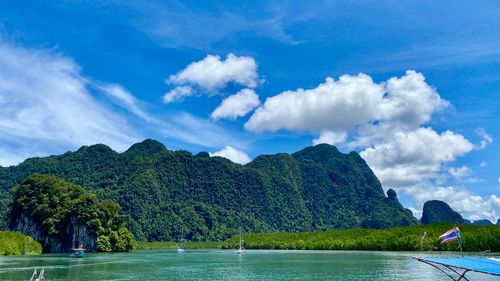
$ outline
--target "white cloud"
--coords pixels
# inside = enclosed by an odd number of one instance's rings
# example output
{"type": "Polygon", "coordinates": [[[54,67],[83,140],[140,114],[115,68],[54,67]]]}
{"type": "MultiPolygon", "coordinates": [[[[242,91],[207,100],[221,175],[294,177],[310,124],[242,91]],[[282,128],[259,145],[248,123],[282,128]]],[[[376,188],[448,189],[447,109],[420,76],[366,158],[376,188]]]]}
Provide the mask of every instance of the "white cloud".
{"type": "Polygon", "coordinates": [[[500,176],[497,180],[497,181],[500,185],[500,176]]]}
{"type": "Polygon", "coordinates": [[[480,150],[485,148],[485,147],[493,142],[493,140],[486,132],[483,128],[478,128],[476,131],[477,134],[483,138],[478,146],[476,146],[476,149],[480,150]]]}
{"type": "MultiPolygon", "coordinates": [[[[128,126],[122,117],[100,103],[93,97],[89,89],[91,82],[80,74],[80,68],[71,60],[53,52],[17,47],[0,42],[0,100],[3,104],[0,108],[0,125],[1,151],[16,151],[15,155],[38,155],[42,153],[60,152],[84,144],[105,143],[118,150],[126,149],[130,144],[139,139],[136,132],[128,126]]],[[[1,155],[1,164],[11,164],[13,157],[1,155]]]]}
{"type": "Polygon", "coordinates": [[[457,167],[450,167],[448,170],[451,175],[455,178],[458,179],[462,179],[462,178],[471,176],[471,172],[470,168],[464,165],[464,166],[456,168],[457,167]]]}
{"type": "MultiPolygon", "coordinates": [[[[292,91],[286,91],[269,98],[258,108],[245,125],[246,130],[256,132],[286,130],[303,131],[321,135],[312,142],[340,143],[351,149],[359,148],[361,155],[380,180],[384,188],[392,187],[408,192],[420,206],[427,200],[436,199],[449,199],[454,207],[472,217],[487,217],[492,218],[499,214],[492,198],[485,199],[466,190],[453,187],[436,187],[427,183],[432,180],[444,184],[452,176],[459,182],[475,182],[479,180],[471,177],[472,171],[466,166],[449,169],[445,164],[452,162],[475,149],[481,149],[492,142],[492,138],[481,128],[476,131],[483,139],[479,145],[474,145],[462,135],[449,131],[438,132],[425,125],[430,122],[433,114],[447,107],[449,103],[441,98],[434,88],[426,84],[424,75],[410,70],[401,78],[393,77],[382,83],[375,83],[368,75],[360,74],[355,76],[343,75],[336,81],[330,78],[313,89],[292,91]],[[482,211],[479,203],[484,203],[489,207],[482,211]]],[[[414,209],[417,215],[421,211],[414,209]]]]}
{"type": "Polygon", "coordinates": [[[183,100],[186,97],[192,96],[196,94],[196,91],[189,86],[178,86],[166,93],[163,97],[163,103],[179,102],[183,100]]]}
{"type": "Polygon", "coordinates": [[[487,166],[487,162],[483,160],[480,164],[480,167],[486,167],[487,166]]]}
{"type": "Polygon", "coordinates": [[[252,57],[242,56],[239,57],[229,53],[224,61],[219,56],[207,55],[203,60],[191,63],[185,69],[174,75],[171,75],[167,81],[167,83],[178,85],[188,84],[197,85],[207,92],[212,93],[218,90],[226,87],[228,83],[233,83],[245,86],[251,88],[255,88],[259,82],[258,80],[257,65],[252,57]]]}
{"type": "Polygon", "coordinates": [[[345,142],[345,141],[347,137],[347,132],[338,132],[328,131],[324,131],[320,134],[319,138],[313,140],[313,145],[317,145],[323,143],[334,145],[336,144],[345,142]]]}
{"type": "Polygon", "coordinates": [[[365,149],[360,154],[374,171],[377,176],[385,187],[392,187],[411,186],[425,179],[435,177],[438,171],[440,171],[442,163],[454,161],[456,157],[461,156],[469,152],[473,149],[473,145],[461,135],[449,131],[439,134],[429,128],[421,128],[410,132],[399,132],[393,135],[388,136],[386,140],[374,146],[365,149]]]}
{"type": "Polygon", "coordinates": [[[453,186],[435,186],[427,182],[422,182],[409,188],[404,189],[404,192],[410,194],[417,204],[422,205],[429,200],[440,200],[449,204],[452,209],[460,213],[465,218],[472,220],[484,219],[485,218],[493,222],[500,216],[500,198],[494,195],[484,198],[472,193],[466,189],[453,186]]]}
{"type": "Polygon", "coordinates": [[[390,122],[400,127],[414,127],[429,121],[432,114],[437,110],[445,107],[449,104],[440,98],[438,94],[426,83],[423,75],[414,71],[407,71],[405,76],[401,78],[391,78],[385,83],[377,84],[368,76],[362,73],[356,76],[342,75],[337,82],[332,78],[327,78],[325,82],[314,89],[308,90],[287,91],[267,99],[263,105],[257,109],[245,125],[246,129],[254,132],[275,131],[282,129],[301,131],[319,132],[325,130],[339,131],[357,125],[375,122],[390,122]]]}
{"type": "Polygon", "coordinates": [[[245,115],[256,107],[260,105],[259,96],[251,89],[242,89],[236,94],[230,96],[224,99],[220,105],[211,113],[211,118],[215,120],[226,118],[232,120],[245,115]]]}
{"type": "Polygon", "coordinates": [[[461,182],[474,183],[479,181],[483,181],[480,179],[472,177],[473,172],[469,167],[464,165],[465,166],[457,167],[459,168],[454,167],[450,167],[448,170],[449,173],[456,181],[461,182]]]}
{"type": "Polygon", "coordinates": [[[139,105],[141,102],[135,98],[132,94],[122,87],[123,86],[112,84],[102,84],[97,87],[105,93],[112,97],[119,104],[144,120],[150,122],[155,122],[155,120],[148,115],[139,105]]]}
{"type": "Polygon", "coordinates": [[[412,207],[407,208],[412,211],[414,217],[420,220],[420,219],[422,216],[423,210],[421,209],[416,209],[412,207]]]}
{"type": "Polygon", "coordinates": [[[242,164],[242,165],[247,163],[251,161],[250,157],[248,155],[241,151],[237,150],[232,147],[228,146],[227,146],[222,150],[218,151],[214,153],[210,153],[211,156],[218,156],[226,158],[236,163],[242,164]]]}

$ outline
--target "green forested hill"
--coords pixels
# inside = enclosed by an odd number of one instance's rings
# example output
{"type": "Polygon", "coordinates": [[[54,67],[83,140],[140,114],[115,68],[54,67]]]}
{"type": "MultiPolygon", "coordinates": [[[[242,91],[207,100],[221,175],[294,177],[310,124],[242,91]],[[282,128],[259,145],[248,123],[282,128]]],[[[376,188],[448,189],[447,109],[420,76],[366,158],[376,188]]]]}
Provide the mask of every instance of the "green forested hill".
{"type": "Polygon", "coordinates": [[[121,206],[109,200],[98,202],[96,196],[80,187],[64,181],[55,177],[34,173],[26,178],[23,182],[12,189],[13,197],[10,225],[13,230],[28,235],[42,244],[44,252],[67,252],[72,248],[84,245],[87,251],[129,251],[132,247],[131,241],[133,237],[124,224],[124,216],[117,214],[121,206]]]}
{"type": "Polygon", "coordinates": [[[422,216],[421,220],[420,220],[422,224],[429,224],[443,222],[448,222],[453,223],[464,224],[465,222],[461,215],[457,212],[451,209],[451,207],[445,202],[438,200],[432,200],[424,203],[422,216]]]}
{"type": "Polygon", "coordinates": [[[16,166],[0,168],[0,196],[8,196],[6,191],[18,184],[27,176],[35,172],[55,175],[67,181],[80,185],[94,193],[102,200],[108,199],[120,204],[129,228],[138,240],[165,241],[179,238],[182,225],[188,240],[221,240],[235,234],[240,226],[247,232],[271,232],[279,231],[292,232],[366,227],[371,228],[382,228],[419,223],[408,210],[404,209],[397,200],[393,191],[386,197],[377,178],[357,153],[342,154],[335,147],[324,144],[306,148],[293,154],[262,155],[243,167],[222,157],[208,157],[207,153],[192,154],[186,151],[169,151],[160,143],[153,140],[147,140],[134,145],[124,153],[117,153],[102,144],[82,147],[78,151],[41,158],[31,158],[16,166]]]}

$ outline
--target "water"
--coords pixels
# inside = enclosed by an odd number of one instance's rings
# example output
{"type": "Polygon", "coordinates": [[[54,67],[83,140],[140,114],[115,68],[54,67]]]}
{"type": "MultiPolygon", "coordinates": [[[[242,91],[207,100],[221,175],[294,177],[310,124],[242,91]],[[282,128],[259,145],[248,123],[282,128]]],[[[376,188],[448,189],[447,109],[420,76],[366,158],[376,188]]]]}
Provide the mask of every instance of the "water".
{"type": "MultiPolygon", "coordinates": [[[[431,266],[421,263],[411,258],[417,253],[405,252],[322,251],[279,251],[249,250],[246,255],[238,255],[229,250],[188,250],[180,255],[177,251],[136,251],[128,253],[98,254],[88,254],[82,259],[71,258],[68,254],[47,254],[36,256],[0,257],[0,280],[29,280],[34,267],[45,267],[46,281],[57,280],[260,280],[402,280],[406,281],[419,280],[452,280],[431,266]]],[[[500,280],[498,277],[475,273],[466,273],[470,280],[500,280]]]]}

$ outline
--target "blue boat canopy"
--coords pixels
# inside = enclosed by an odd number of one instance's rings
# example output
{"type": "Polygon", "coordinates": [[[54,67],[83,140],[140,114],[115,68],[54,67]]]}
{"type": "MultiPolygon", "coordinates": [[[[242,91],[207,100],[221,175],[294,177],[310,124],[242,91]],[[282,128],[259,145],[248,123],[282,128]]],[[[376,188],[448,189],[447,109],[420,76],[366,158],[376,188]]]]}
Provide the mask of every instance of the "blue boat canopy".
{"type": "Polygon", "coordinates": [[[478,257],[440,258],[414,257],[419,261],[430,265],[438,269],[447,275],[453,280],[468,280],[465,276],[466,273],[470,271],[493,275],[496,276],[500,276],[500,257],[478,257]],[[459,276],[457,278],[453,277],[453,273],[459,276]],[[464,270],[461,274],[459,270],[464,270]],[[448,271],[444,270],[447,269],[448,271]]]}

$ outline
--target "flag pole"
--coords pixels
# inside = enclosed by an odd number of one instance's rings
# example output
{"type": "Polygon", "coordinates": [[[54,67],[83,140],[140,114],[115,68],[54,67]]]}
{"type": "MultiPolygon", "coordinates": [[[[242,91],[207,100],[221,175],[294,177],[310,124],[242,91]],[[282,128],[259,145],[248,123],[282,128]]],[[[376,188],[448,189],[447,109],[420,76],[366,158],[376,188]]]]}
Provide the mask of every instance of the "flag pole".
{"type": "Polygon", "coordinates": [[[459,229],[455,223],[454,228],[454,229],[457,234],[458,242],[462,257],[464,257],[464,256],[461,244],[462,244],[462,241],[459,229]]]}
{"type": "Polygon", "coordinates": [[[425,230],[424,233],[421,239],[421,251],[423,251],[423,242],[426,236],[427,232],[425,230]]]}

